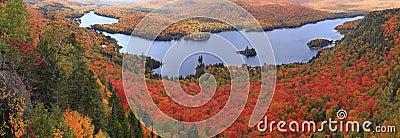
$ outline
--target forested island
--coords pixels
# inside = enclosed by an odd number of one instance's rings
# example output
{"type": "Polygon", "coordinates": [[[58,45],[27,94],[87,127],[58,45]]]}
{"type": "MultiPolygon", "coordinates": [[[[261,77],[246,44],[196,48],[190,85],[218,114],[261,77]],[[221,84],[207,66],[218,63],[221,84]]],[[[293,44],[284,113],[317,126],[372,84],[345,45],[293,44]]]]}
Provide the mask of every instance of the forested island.
{"type": "Polygon", "coordinates": [[[241,51],[238,51],[235,53],[243,55],[247,57],[253,57],[257,55],[257,53],[255,49],[253,48],[246,47],[246,49],[241,51]]]}
{"type": "Polygon", "coordinates": [[[316,40],[311,40],[311,41],[307,43],[307,46],[311,49],[320,49],[332,44],[333,44],[333,41],[332,40],[322,39],[314,39],[316,40]]]}

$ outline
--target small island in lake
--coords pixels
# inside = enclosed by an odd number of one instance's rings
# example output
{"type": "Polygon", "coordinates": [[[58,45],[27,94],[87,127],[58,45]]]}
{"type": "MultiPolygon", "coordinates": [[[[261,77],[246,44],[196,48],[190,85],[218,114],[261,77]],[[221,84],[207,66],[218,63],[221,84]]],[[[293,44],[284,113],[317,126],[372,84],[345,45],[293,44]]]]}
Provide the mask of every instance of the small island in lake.
{"type": "Polygon", "coordinates": [[[257,55],[256,50],[253,48],[250,49],[249,47],[246,47],[246,49],[242,51],[238,51],[235,53],[243,55],[247,57],[253,57],[257,55]]]}
{"type": "Polygon", "coordinates": [[[333,41],[332,40],[322,39],[316,39],[314,40],[313,40],[307,43],[307,46],[311,49],[320,49],[329,45],[333,44],[333,41]]]}

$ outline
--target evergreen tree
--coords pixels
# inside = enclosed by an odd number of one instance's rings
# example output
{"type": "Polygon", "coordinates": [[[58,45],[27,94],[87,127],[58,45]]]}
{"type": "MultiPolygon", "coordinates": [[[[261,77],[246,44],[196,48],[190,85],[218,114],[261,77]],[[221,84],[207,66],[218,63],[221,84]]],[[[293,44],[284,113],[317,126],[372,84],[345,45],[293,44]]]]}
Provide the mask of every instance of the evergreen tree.
{"type": "Polygon", "coordinates": [[[88,68],[86,59],[84,55],[85,51],[76,40],[75,34],[71,34],[68,39],[69,46],[76,50],[72,51],[70,59],[73,59],[69,62],[73,66],[72,72],[67,81],[67,92],[69,105],[71,109],[76,110],[81,113],[93,119],[93,123],[95,127],[96,132],[101,129],[104,123],[105,114],[105,110],[102,104],[101,97],[101,93],[99,90],[99,86],[94,75],[93,71],[89,70],[88,68]]]}
{"type": "MultiPolygon", "coordinates": [[[[123,123],[126,122],[125,119],[125,113],[122,106],[120,105],[120,101],[118,97],[117,98],[116,90],[114,89],[110,89],[112,90],[112,94],[109,100],[109,107],[111,108],[111,112],[108,117],[108,134],[112,137],[123,137],[124,135],[124,129],[126,129],[129,127],[123,128],[123,123]]],[[[112,87],[111,83],[107,83],[110,85],[107,85],[112,87]]]]}
{"type": "Polygon", "coordinates": [[[29,123],[28,128],[28,135],[38,137],[54,137],[54,130],[56,122],[56,120],[54,120],[50,114],[47,109],[44,108],[43,104],[41,104],[39,103],[36,107],[30,114],[28,120],[29,123]]]}
{"type": "Polygon", "coordinates": [[[30,137],[72,137],[75,135],[74,134],[71,127],[66,124],[66,122],[61,112],[58,107],[54,107],[51,111],[45,108],[43,104],[42,103],[38,103],[37,105],[30,114],[28,118],[27,135],[30,137]]]}
{"type": "Polygon", "coordinates": [[[108,125],[107,133],[108,133],[110,137],[128,137],[143,138],[144,136],[143,131],[142,129],[139,121],[131,111],[127,116],[124,109],[121,104],[121,100],[118,98],[117,94],[117,90],[113,87],[111,82],[109,81],[107,84],[107,89],[111,91],[112,95],[109,99],[109,107],[111,108],[111,112],[108,116],[108,125]]]}
{"type": "Polygon", "coordinates": [[[31,97],[33,101],[39,101],[44,103],[45,107],[50,108],[53,106],[58,106],[65,110],[67,105],[66,96],[65,89],[66,91],[66,80],[65,76],[60,67],[58,63],[58,54],[59,50],[57,44],[58,37],[53,34],[58,34],[55,28],[54,24],[51,24],[40,39],[39,43],[35,50],[35,54],[40,57],[41,63],[34,65],[36,67],[32,67],[31,74],[34,75],[30,76],[33,88],[31,97]]]}
{"type": "Polygon", "coordinates": [[[0,8],[0,44],[0,54],[2,57],[2,61],[0,62],[1,66],[0,69],[3,69],[3,65],[5,64],[5,58],[6,58],[10,61],[17,61],[19,57],[18,53],[16,51],[17,48],[12,46],[8,45],[9,42],[18,41],[26,41],[28,38],[28,27],[27,20],[29,16],[28,12],[26,11],[26,7],[23,1],[24,0],[12,0],[8,1],[2,1],[2,3],[5,3],[5,7],[0,8]]]}
{"type": "Polygon", "coordinates": [[[132,132],[135,137],[136,138],[143,138],[144,136],[140,121],[139,121],[133,113],[134,112],[130,112],[128,115],[128,119],[130,126],[130,128],[132,132]]]}
{"type": "Polygon", "coordinates": [[[0,24],[1,32],[0,37],[4,39],[7,42],[9,42],[17,40],[27,40],[28,36],[28,27],[27,20],[29,16],[28,12],[26,10],[26,6],[23,0],[10,0],[6,2],[5,3],[5,7],[1,9],[0,10],[0,18],[3,20],[0,20],[0,24]]]}

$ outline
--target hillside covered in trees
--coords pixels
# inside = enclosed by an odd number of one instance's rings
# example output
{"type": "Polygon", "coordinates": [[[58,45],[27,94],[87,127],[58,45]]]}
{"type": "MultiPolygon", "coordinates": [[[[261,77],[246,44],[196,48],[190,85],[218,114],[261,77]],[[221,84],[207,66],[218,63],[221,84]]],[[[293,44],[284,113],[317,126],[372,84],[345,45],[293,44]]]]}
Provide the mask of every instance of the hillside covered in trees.
{"type": "MultiPolygon", "coordinates": [[[[2,105],[0,117],[0,137],[158,137],[144,128],[129,109],[122,84],[122,54],[115,49],[116,43],[103,35],[85,28],[80,28],[73,20],[55,12],[44,12],[26,4],[21,0],[6,0],[0,2],[0,52],[1,56],[0,99],[2,105]]],[[[349,25],[345,36],[336,47],[322,51],[310,63],[282,65],[278,67],[276,90],[267,115],[269,120],[299,121],[306,120],[314,120],[318,122],[336,116],[336,112],[341,109],[347,110],[349,114],[348,120],[369,120],[373,122],[373,126],[390,125],[400,128],[400,88],[400,9],[370,12],[365,18],[349,25]]],[[[187,109],[173,102],[167,95],[163,87],[160,77],[152,76],[149,71],[146,79],[150,94],[157,106],[169,116],[185,121],[198,121],[217,114],[229,97],[230,83],[229,73],[223,65],[211,65],[196,68],[203,73],[207,72],[214,74],[220,83],[213,99],[201,108],[187,109]]],[[[282,133],[277,131],[264,133],[248,127],[248,121],[254,107],[260,90],[259,67],[247,67],[250,71],[251,92],[244,111],[231,127],[216,137],[267,137],[334,136],[365,137],[375,136],[382,137],[399,137],[400,133],[335,132],[337,133],[325,132],[282,133]]],[[[180,82],[183,90],[193,96],[201,91],[195,76],[191,78],[181,78],[180,82]]],[[[161,64],[146,57],[134,56],[129,66],[139,66],[143,58],[157,65],[161,64]]]]}
{"type": "MultiPolygon", "coordinates": [[[[347,120],[354,121],[363,121],[368,120],[372,122],[372,130],[376,126],[391,126],[400,127],[398,121],[400,116],[399,111],[400,104],[399,100],[400,86],[399,64],[400,40],[398,32],[400,28],[399,9],[371,12],[364,19],[360,20],[355,29],[347,33],[345,38],[338,42],[337,46],[320,52],[317,57],[308,63],[282,65],[277,68],[277,79],[276,88],[271,105],[266,115],[269,121],[278,121],[283,120],[287,122],[294,121],[301,122],[307,120],[321,121],[336,117],[337,110],[345,109],[349,114],[347,120]]],[[[163,85],[163,80],[155,78],[147,80],[147,86],[154,101],[164,113],[176,119],[190,122],[204,120],[217,114],[224,106],[228,100],[231,87],[229,71],[222,65],[199,65],[196,69],[196,75],[180,79],[182,89],[187,93],[193,95],[198,94],[201,90],[198,84],[197,73],[209,73],[214,75],[219,84],[214,96],[207,104],[197,108],[189,108],[178,104],[168,97],[163,85]]],[[[278,131],[268,132],[260,132],[255,128],[248,128],[248,123],[258,97],[260,89],[260,67],[248,67],[250,74],[250,94],[245,109],[234,124],[216,137],[261,137],[303,137],[307,136],[318,137],[330,136],[335,137],[396,137],[400,136],[400,132],[388,133],[358,132],[347,132],[343,130],[336,132],[325,131],[321,132],[307,132],[283,133],[278,131]]],[[[141,89],[138,85],[128,83],[128,88],[141,89]]],[[[132,97],[131,101],[137,98],[134,94],[127,94],[132,97]]],[[[278,129],[274,126],[273,130],[278,129]]]]}
{"type": "Polygon", "coordinates": [[[113,49],[117,45],[104,36],[93,31],[81,28],[72,20],[51,12],[45,15],[26,4],[21,0],[7,0],[0,2],[0,33],[1,77],[0,84],[2,109],[0,116],[1,120],[0,137],[119,137],[128,137],[132,136],[143,137],[148,131],[142,129],[141,125],[132,113],[127,112],[126,103],[124,107],[124,94],[121,90],[122,84],[120,80],[122,54],[113,49]],[[102,49],[102,45],[107,46],[102,49]]]}
{"type": "Polygon", "coordinates": [[[393,7],[397,7],[397,9],[399,4],[400,6],[400,1],[390,0],[289,0],[298,3],[304,6],[311,7],[309,8],[317,9],[325,11],[337,12],[356,11],[361,11],[382,10],[387,9],[393,7]]]}

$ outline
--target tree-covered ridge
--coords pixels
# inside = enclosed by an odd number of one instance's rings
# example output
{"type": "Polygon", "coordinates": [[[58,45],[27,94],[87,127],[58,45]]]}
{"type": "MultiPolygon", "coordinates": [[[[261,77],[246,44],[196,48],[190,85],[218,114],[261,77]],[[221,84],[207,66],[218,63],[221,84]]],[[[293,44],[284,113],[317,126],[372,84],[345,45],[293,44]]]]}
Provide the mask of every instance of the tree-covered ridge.
{"type": "MultiPolygon", "coordinates": [[[[336,47],[323,50],[310,63],[282,65],[278,67],[276,88],[272,102],[266,115],[269,121],[297,121],[312,120],[318,122],[336,117],[336,112],[341,109],[346,110],[350,116],[346,119],[351,121],[355,120],[362,121],[368,120],[373,123],[373,127],[377,126],[390,125],[400,127],[398,123],[399,117],[398,110],[400,106],[399,100],[400,86],[399,80],[400,58],[399,15],[400,8],[373,12],[362,19],[356,28],[347,34],[344,39],[338,42],[336,47]]],[[[198,72],[217,74],[218,88],[212,100],[200,108],[185,108],[175,103],[167,96],[161,80],[157,79],[147,79],[147,86],[154,101],[163,112],[172,117],[186,121],[197,121],[209,118],[217,113],[223,106],[229,98],[230,84],[228,71],[220,65],[212,65],[196,68],[198,72]]],[[[400,136],[399,132],[393,133],[341,132],[332,133],[328,131],[320,132],[308,132],[282,133],[277,131],[269,132],[260,132],[255,128],[248,128],[247,124],[260,90],[260,80],[256,77],[260,72],[260,68],[248,67],[251,74],[251,89],[248,102],[243,112],[236,122],[219,136],[234,137],[247,136],[254,137],[261,136],[274,137],[329,136],[371,137],[369,136],[393,137],[400,136]]],[[[183,90],[189,94],[195,94],[199,92],[198,75],[186,78],[181,78],[180,82],[183,90]]],[[[126,87],[136,88],[134,83],[126,87]]]]}
{"type": "MultiPolygon", "coordinates": [[[[398,37],[394,35],[389,35],[387,30],[384,26],[391,22],[389,18],[398,18],[399,9],[372,12],[363,19],[355,30],[347,34],[345,38],[335,47],[330,50],[325,50],[320,53],[318,57],[309,63],[302,65],[285,65],[279,68],[277,85],[277,90],[274,97],[280,101],[287,101],[291,106],[282,109],[284,110],[291,108],[295,109],[293,113],[288,114],[283,112],[277,116],[281,115],[292,119],[299,120],[304,117],[310,117],[314,119],[325,119],[332,116],[339,109],[345,109],[351,114],[349,119],[364,120],[369,120],[373,121],[374,125],[381,125],[385,122],[396,122],[398,115],[398,103],[393,103],[387,100],[397,97],[395,93],[399,92],[398,87],[395,87],[398,83],[395,78],[399,76],[394,73],[398,69],[399,61],[399,45],[395,42],[398,37]],[[382,112],[387,109],[393,112],[387,114],[382,112]],[[302,113],[304,112],[311,112],[312,116],[302,113]],[[282,95],[283,99],[277,98],[282,95]],[[381,105],[391,105],[387,107],[381,105]],[[385,119],[381,118],[385,115],[385,119]]],[[[380,134],[345,133],[343,135],[362,136],[378,135],[380,134]]],[[[274,111],[274,103],[269,110],[274,111]]],[[[396,133],[391,135],[397,135],[396,133]]]]}
{"type": "MultiPolygon", "coordinates": [[[[23,79],[32,99],[33,109],[27,116],[23,114],[27,106],[26,100],[17,95],[0,79],[0,99],[2,104],[0,132],[0,137],[85,137],[126,137],[133,136],[138,137],[155,136],[142,128],[133,114],[125,112],[127,107],[121,79],[121,68],[122,54],[115,51],[117,45],[104,36],[91,30],[80,28],[72,21],[56,14],[45,19],[42,15],[29,7],[25,7],[22,0],[9,0],[0,2],[0,26],[12,26],[17,27],[12,29],[0,28],[1,53],[7,58],[7,62],[2,62],[3,67],[0,72],[16,70],[23,79]],[[20,33],[25,31],[31,34],[20,33]]],[[[349,116],[348,120],[369,120],[373,122],[373,126],[382,125],[393,125],[399,128],[399,114],[400,46],[400,27],[399,14],[400,9],[373,12],[366,16],[336,47],[322,51],[311,63],[283,65],[278,68],[278,78],[274,99],[267,114],[269,120],[281,120],[292,121],[312,120],[321,121],[330,117],[334,118],[338,109],[348,110],[349,116]]],[[[199,72],[215,74],[220,83],[215,96],[208,104],[201,108],[192,109],[184,108],[172,101],[167,95],[160,79],[150,79],[152,75],[147,74],[147,82],[152,98],[159,108],[172,117],[187,121],[196,121],[208,118],[218,113],[215,109],[221,109],[229,97],[230,83],[229,79],[230,75],[222,65],[198,67],[199,72]]],[[[400,133],[331,133],[327,132],[311,133],[262,133],[253,128],[248,127],[248,121],[258,97],[260,84],[259,76],[260,68],[247,67],[251,74],[251,89],[248,102],[243,113],[233,125],[218,136],[235,137],[267,137],[332,136],[341,136],[368,137],[372,136],[389,137],[399,137],[400,133]]],[[[199,93],[200,89],[198,84],[197,76],[180,80],[181,85],[185,92],[193,95],[199,93]]],[[[135,56],[130,63],[135,66],[142,64],[145,57],[135,56]]],[[[196,136],[195,126],[189,136],[196,136]]]]}
{"type": "Polygon", "coordinates": [[[341,25],[335,27],[335,31],[336,30],[340,33],[344,35],[356,29],[356,28],[362,19],[358,19],[360,20],[350,21],[345,23],[341,25]]]}
{"type": "MultiPolygon", "coordinates": [[[[2,66],[1,71],[2,79],[11,77],[6,72],[13,72],[15,69],[25,84],[20,86],[26,88],[30,99],[29,103],[20,96],[16,95],[17,91],[2,83],[1,87],[2,115],[0,130],[0,137],[104,137],[108,136],[117,137],[121,135],[143,137],[144,130],[133,115],[126,112],[126,105],[123,107],[124,95],[122,90],[121,73],[122,54],[117,51],[115,41],[111,41],[103,35],[90,30],[81,28],[72,20],[65,18],[61,15],[53,14],[44,15],[28,6],[21,0],[0,1],[0,30],[1,34],[0,39],[1,44],[2,66]],[[125,131],[115,131],[116,129],[125,131]],[[23,111],[32,111],[28,113],[23,111]]],[[[11,81],[7,79],[1,81],[11,81]]]]}
{"type": "Polygon", "coordinates": [[[290,0],[292,1],[308,7],[321,10],[335,12],[339,12],[360,11],[367,11],[382,10],[390,8],[396,8],[400,3],[400,1],[394,0],[376,1],[378,0],[317,0],[290,0]]]}
{"type": "Polygon", "coordinates": [[[91,10],[92,6],[83,3],[78,1],[70,0],[24,0],[27,4],[32,6],[32,8],[38,10],[42,12],[43,16],[47,18],[53,15],[57,15],[61,17],[73,18],[80,17],[87,11],[91,10]]]}
{"type": "MultiPolygon", "coordinates": [[[[291,108],[295,108],[294,112],[289,114],[283,113],[281,115],[296,119],[302,118],[304,112],[311,112],[311,118],[326,118],[331,116],[339,109],[345,109],[351,114],[349,119],[364,120],[373,120],[374,126],[379,125],[397,122],[398,114],[398,102],[393,103],[388,100],[399,97],[390,93],[399,93],[398,87],[394,87],[399,83],[394,79],[399,77],[394,73],[398,70],[400,46],[395,42],[398,36],[388,35],[387,30],[384,26],[391,22],[389,18],[398,18],[399,9],[371,12],[363,19],[355,30],[346,35],[342,42],[330,50],[325,50],[320,53],[318,58],[304,65],[286,65],[279,68],[278,77],[278,85],[275,97],[282,95],[283,101],[295,101],[290,105],[303,105],[283,108],[285,110],[291,108]],[[386,109],[392,113],[384,113],[386,109]],[[383,120],[382,116],[385,116],[383,120]]],[[[380,135],[378,134],[344,133],[344,135],[361,136],[380,135]]],[[[399,135],[395,133],[391,135],[399,135]]]]}

